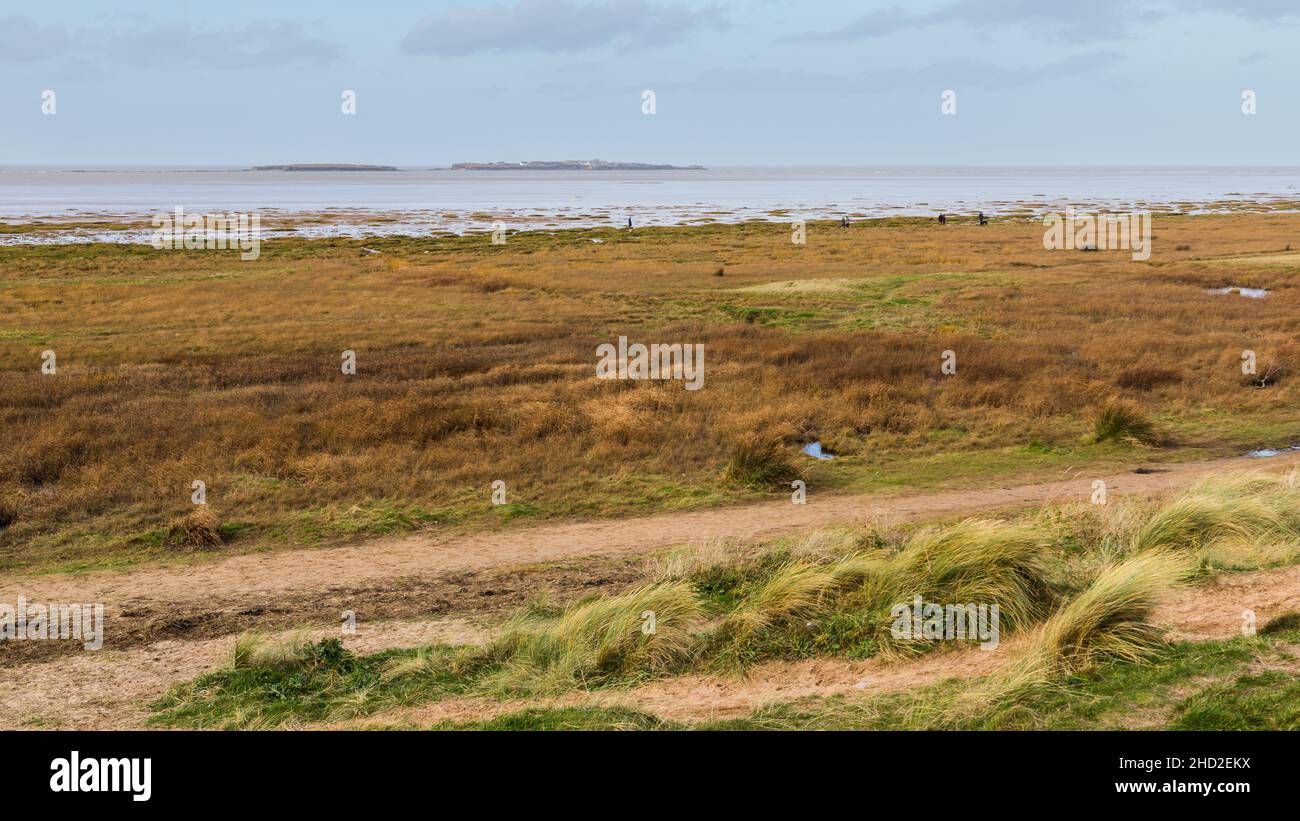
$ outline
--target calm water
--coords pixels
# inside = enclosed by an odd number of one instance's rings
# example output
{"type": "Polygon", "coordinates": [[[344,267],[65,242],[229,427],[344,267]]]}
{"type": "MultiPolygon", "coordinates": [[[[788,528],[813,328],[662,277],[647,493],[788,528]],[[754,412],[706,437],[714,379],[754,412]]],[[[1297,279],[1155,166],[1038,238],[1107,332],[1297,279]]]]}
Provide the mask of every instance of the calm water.
{"type": "MultiPolygon", "coordinates": [[[[1124,210],[1231,201],[1267,204],[1300,199],[1300,169],[871,169],[725,169],[661,172],[478,172],[410,169],[396,172],[290,172],[138,170],[106,171],[0,168],[0,222],[93,216],[141,217],[182,206],[187,212],[261,212],[269,216],[325,213],[324,222],[301,233],[354,235],[489,230],[496,219],[513,228],[537,229],[594,225],[624,225],[630,216],[637,225],[724,221],[896,215],[1059,210],[1069,205],[1089,210],[1124,210]]],[[[85,241],[96,233],[60,232],[52,241],[85,241]]]]}

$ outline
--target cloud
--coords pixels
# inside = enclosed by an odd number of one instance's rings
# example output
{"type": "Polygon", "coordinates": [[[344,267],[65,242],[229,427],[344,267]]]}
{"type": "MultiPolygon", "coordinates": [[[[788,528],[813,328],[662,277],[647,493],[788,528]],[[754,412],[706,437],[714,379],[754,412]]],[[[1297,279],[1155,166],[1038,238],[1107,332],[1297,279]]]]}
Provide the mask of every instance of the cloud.
{"type": "Polygon", "coordinates": [[[162,23],[133,25],[125,28],[87,27],[70,30],[60,25],[41,25],[26,17],[0,17],[0,62],[66,61],[75,58],[103,64],[123,65],[134,68],[198,68],[243,69],[302,63],[327,64],[340,58],[344,52],[339,46],[308,34],[300,24],[290,21],[259,21],[218,29],[197,29],[186,23],[162,23]]]}
{"type": "Polygon", "coordinates": [[[901,31],[954,23],[958,23],[983,32],[1018,27],[1056,37],[1078,41],[1109,39],[1125,36],[1133,23],[1149,24],[1163,18],[1167,13],[1165,9],[1145,0],[1090,0],[1085,11],[1073,4],[1045,2],[1041,0],[958,0],[929,13],[914,13],[897,6],[868,13],[836,29],[790,36],[784,39],[794,42],[831,42],[881,37],[901,31]]]}
{"type": "Polygon", "coordinates": [[[1074,4],[1023,0],[956,0],[932,12],[914,13],[897,6],[870,12],[836,29],[790,36],[784,39],[791,42],[836,42],[883,37],[897,32],[947,24],[957,23],[983,33],[1014,28],[1020,28],[1075,42],[1121,38],[1140,28],[1171,17],[1176,13],[1215,12],[1253,22],[1269,22],[1300,15],[1300,7],[1292,0],[1181,0],[1176,4],[1167,0],[1091,0],[1085,8],[1074,4]]]}
{"type": "Polygon", "coordinates": [[[1193,8],[1202,11],[1218,12],[1250,20],[1263,20],[1270,21],[1288,17],[1300,16],[1300,9],[1293,0],[1195,0],[1193,8]]]}
{"type": "Polygon", "coordinates": [[[650,3],[645,0],[607,0],[585,4],[569,0],[520,0],[515,6],[498,5],[480,8],[459,8],[424,18],[415,23],[400,44],[404,52],[417,55],[460,56],[483,52],[537,51],[550,53],[573,52],[614,44],[636,47],[666,44],[702,29],[725,29],[729,23],[720,8],[712,5],[695,10],[679,5],[650,3]]]}
{"type": "Polygon", "coordinates": [[[880,68],[851,75],[814,74],[798,70],[784,70],[765,68],[730,68],[715,70],[699,76],[687,86],[695,91],[720,93],[729,96],[748,93],[769,94],[775,91],[815,94],[819,92],[841,94],[932,90],[936,93],[945,88],[1012,89],[1107,69],[1117,64],[1123,56],[1116,51],[1095,51],[1068,57],[1041,66],[1022,68],[1009,67],[981,60],[955,59],[915,68],[897,67],[880,68]]]}
{"type": "Polygon", "coordinates": [[[36,62],[67,53],[71,38],[62,26],[54,25],[41,25],[26,17],[14,16],[0,17],[0,62],[36,62]]]}
{"type": "Polygon", "coordinates": [[[342,49],[337,45],[309,35],[299,23],[288,21],[264,21],[208,31],[198,30],[181,23],[161,24],[137,30],[130,30],[108,38],[105,44],[105,53],[115,60],[135,68],[195,67],[227,69],[256,68],[297,63],[329,64],[342,57],[342,49]]]}

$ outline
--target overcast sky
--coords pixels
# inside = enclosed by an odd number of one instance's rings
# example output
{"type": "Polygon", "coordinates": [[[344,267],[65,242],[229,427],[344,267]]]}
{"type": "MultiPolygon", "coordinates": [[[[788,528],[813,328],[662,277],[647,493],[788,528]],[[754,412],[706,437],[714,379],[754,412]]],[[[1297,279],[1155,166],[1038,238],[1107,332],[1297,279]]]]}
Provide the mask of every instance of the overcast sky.
{"type": "Polygon", "coordinates": [[[1300,165],[1295,146],[1300,132],[1300,2],[1289,0],[1094,0],[1078,3],[1037,0],[781,1],[697,2],[690,0],[331,0],[113,1],[46,0],[0,16],[0,164],[202,166],[335,161],[434,167],[456,161],[588,158],[729,165],[1300,165]],[[345,88],[357,93],[356,116],[339,111],[345,88]],[[941,114],[942,93],[956,92],[956,116],[941,114]],[[42,115],[42,91],[55,91],[56,115],[42,115]],[[1255,91],[1257,114],[1242,114],[1242,91],[1255,91]],[[655,91],[656,114],[642,114],[642,91],[655,91]]]}

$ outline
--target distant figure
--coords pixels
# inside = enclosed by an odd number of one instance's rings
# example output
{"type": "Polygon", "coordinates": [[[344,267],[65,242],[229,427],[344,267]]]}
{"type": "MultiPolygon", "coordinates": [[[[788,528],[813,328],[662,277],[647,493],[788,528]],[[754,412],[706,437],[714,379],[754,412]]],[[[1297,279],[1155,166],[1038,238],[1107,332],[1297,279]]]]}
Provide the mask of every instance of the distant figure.
{"type": "Polygon", "coordinates": [[[946,223],[946,215],[942,213],[938,217],[938,223],[942,225],[946,223]]]}
{"type": "Polygon", "coordinates": [[[987,225],[987,220],[985,216],[981,211],[978,215],[978,225],[987,225]]]}
{"type": "Polygon", "coordinates": [[[850,220],[847,216],[843,216],[841,220],[841,228],[848,228],[850,224],[850,220]]]}
{"type": "Polygon", "coordinates": [[[634,227],[633,226],[632,219],[629,217],[627,221],[627,229],[630,230],[634,227]]]}

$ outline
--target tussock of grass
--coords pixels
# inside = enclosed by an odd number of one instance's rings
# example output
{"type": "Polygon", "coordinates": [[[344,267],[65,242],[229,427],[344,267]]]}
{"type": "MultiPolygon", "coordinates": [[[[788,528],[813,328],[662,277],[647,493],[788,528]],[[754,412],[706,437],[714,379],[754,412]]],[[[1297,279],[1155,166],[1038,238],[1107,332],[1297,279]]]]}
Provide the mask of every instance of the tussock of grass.
{"type": "Polygon", "coordinates": [[[802,476],[801,470],[796,466],[783,443],[774,437],[753,434],[743,437],[735,446],[725,472],[725,478],[733,482],[752,487],[770,489],[785,487],[802,476]]]}
{"type": "Polygon", "coordinates": [[[1272,635],[1282,633],[1300,631],[1300,612],[1292,611],[1275,617],[1265,624],[1258,632],[1263,635],[1272,635]]]}
{"type": "Polygon", "coordinates": [[[1249,507],[1253,513],[1265,513],[1265,508],[1256,501],[1231,500],[1204,496],[1188,496],[1176,500],[1160,511],[1142,527],[1135,537],[1133,550],[1140,551],[1162,548],[1183,548],[1195,550],[1214,540],[1225,538],[1249,538],[1256,524],[1240,516],[1249,507]]]}
{"type": "Polygon", "coordinates": [[[273,638],[257,632],[246,632],[236,638],[232,654],[231,668],[235,670],[257,668],[264,668],[282,670],[298,666],[306,661],[308,650],[313,644],[306,631],[298,630],[283,637],[273,638]]]}
{"type": "Polygon", "coordinates": [[[1118,441],[1144,445],[1156,445],[1160,443],[1160,437],[1153,422],[1131,404],[1112,400],[1102,407],[1094,423],[1094,440],[1098,442],[1111,441],[1118,441]]]}
{"type": "Polygon", "coordinates": [[[1193,570],[1188,558],[1168,553],[1147,553],[1106,566],[1088,586],[1052,614],[1030,637],[1007,666],[968,689],[931,703],[918,704],[915,708],[923,723],[949,728],[980,714],[996,722],[1020,710],[1023,702],[1059,687],[1065,679],[1092,671],[1099,663],[1116,661],[1137,664],[1150,660],[1163,645],[1161,632],[1149,619],[1164,596],[1193,570]]]}
{"type": "Polygon", "coordinates": [[[758,557],[765,554],[756,546],[743,544],[720,539],[708,539],[696,544],[676,548],[652,561],[653,576],[660,581],[673,581],[687,579],[698,582],[707,577],[715,577],[730,571],[736,571],[753,564],[758,557]]]}
{"type": "Polygon", "coordinates": [[[214,549],[221,546],[223,542],[219,519],[208,505],[198,505],[184,515],[174,520],[168,530],[167,537],[167,546],[177,550],[201,550],[214,549]]]}
{"type": "Polygon", "coordinates": [[[834,583],[835,577],[826,567],[795,561],[780,567],[760,586],[744,599],[722,622],[716,633],[726,641],[739,644],[748,640],[756,634],[770,627],[779,620],[814,614],[834,583]]]}
{"type": "Polygon", "coordinates": [[[1150,623],[1150,618],[1163,596],[1190,573],[1192,568],[1186,558],[1164,553],[1149,553],[1127,559],[1104,569],[1091,584],[1050,617],[1032,638],[1020,676],[1045,681],[1085,671],[1101,659],[1120,659],[1135,663],[1146,659],[1160,640],[1160,631],[1150,623]]]}
{"type": "Polygon", "coordinates": [[[998,604],[1004,629],[1014,631],[1040,616],[1051,599],[1044,573],[1047,544],[1042,534],[1029,527],[988,520],[971,519],[946,528],[925,530],[913,537],[901,552],[873,566],[864,562],[846,562],[839,567],[841,575],[863,575],[861,595],[867,609],[877,617],[877,639],[887,653],[917,648],[917,641],[899,642],[893,639],[888,628],[893,624],[888,612],[897,604],[910,604],[915,596],[939,605],[998,604]]]}
{"type": "Polygon", "coordinates": [[[1176,550],[1195,555],[1205,566],[1241,569],[1291,561],[1300,554],[1300,492],[1293,475],[1279,477],[1246,474],[1203,481],[1155,512],[1133,535],[1130,550],[1135,553],[1160,549],[1176,550]]]}
{"type": "Polygon", "coordinates": [[[494,677],[493,688],[505,691],[552,692],[577,685],[597,685],[614,678],[651,675],[678,667],[689,657],[693,642],[691,629],[697,627],[703,613],[699,596],[687,582],[667,582],[648,585],[622,595],[604,597],[568,608],[557,620],[540,620],[529,613],[513,620],[486,652],[487,659],[501,667],[494,677]]]}

